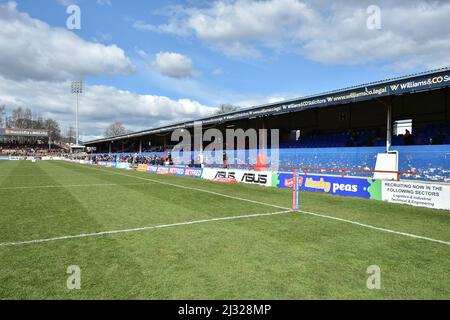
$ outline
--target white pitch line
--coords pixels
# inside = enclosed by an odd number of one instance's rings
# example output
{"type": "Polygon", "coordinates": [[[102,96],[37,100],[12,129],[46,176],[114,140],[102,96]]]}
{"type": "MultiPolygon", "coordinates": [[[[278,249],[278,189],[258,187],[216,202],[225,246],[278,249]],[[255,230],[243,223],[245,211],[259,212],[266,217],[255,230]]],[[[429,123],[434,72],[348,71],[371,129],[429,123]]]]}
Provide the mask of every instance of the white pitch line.
{"type": "Polygon", "coordinates": [[[125,186],[146,185],[151,185],[154,183],[141,183],[119,184],[107,184],[103,183],[105,184],[85,184],[63,185],[52,185],[32,186],[28,186],[6,187],[0,187],[0,190],[12,190],[31,189],[52,188],[69,188],[88,187],[92,187],[113,186],[125,186]]]}
{"type": "Polygon", "coordinates": [[[315,213],[303,211],[299,211],[299,212],[310,215],[325,218],[343,222],[375,230],[390,233],[409,237],[419,239],[425,240],[442,244],[449,245],[450,245],[450,242],[431,238],[412,234],[404,232],[396,231],[380,227],[378,227],[358,222],[341,218],[315,213]]]}
{"type": "Polygon", "coordinates": [[[88,168],[99,171],[106,172],[111,172],[112,174],[138,179],[146,181],[150,181],[156,183],[175,187],[184,189],[197,191],[211,194],[219,196],[233,199],[253,203],[268,206],[284,210],[291,210],[288,208],[268,203],[237,197],[224,194],[208,190],[201,189],[165,182],[158,180],[136,176],[124,174],[117,172],[107,171],[93,167],[88,167],[88,168]]]}
{"type": "Polygon", "coordinates": [[[64,240],[82,238],[103,236],[107,235],[127,233],[143,231],[155,229],[160,229],[173,227],[206,223],[221,221],[254,218],[259,217],[279,215],[288,213],[293,211],[289,210],[290,211],[285,211],[270,213],[258,214],[235,216],[207,219],[191,221],[169,224],[151,226],[127,229],[106,231],[100,232],[65,236],[43,239],[2,243],[0,243],[0,247],[8,247],[32,244],[37,244],[64,240]]]}
{"type": "MultiPolygon", "coordinates": [[[[448,245],[450,245],[450,242],[417,235],[413,234],[370,225],[354,221],[321,214],[304,211],[298,211],[301,213],[309,215],[333,220],[347,223],[370,229],[384,232],[408,237],[448,245]]],[[[85,167],[104,172],[110,172],[117,175],[144,180],[150,181],[164,185],[166,185],[208,193],[220,196],[234,199],[258,204],[274,207],[281,209],[290,210],[287,208],[267,203],[243,198],[231,196],[212,191],[184,186],[175,184],[142,177],[129,175],[111,171],[106,171],[98,168],[92,167],[85,167]]]]}
{"type": "MultiPolygon", "coordinates": [[[[41,174],[35,175],[37,174],[33,174],[31,175],[0,175],[0,177],[9,177],[13,178],[18,177],[47,177],[51,178],[64,177],[84,177],[86,176],[81,174],[63,175],[57,175],[41,174]]],[[[95,175],[102,175],[107,176],[112,174],[110,173],[99,173],[97,174],[92,174],[95,175]]]]}

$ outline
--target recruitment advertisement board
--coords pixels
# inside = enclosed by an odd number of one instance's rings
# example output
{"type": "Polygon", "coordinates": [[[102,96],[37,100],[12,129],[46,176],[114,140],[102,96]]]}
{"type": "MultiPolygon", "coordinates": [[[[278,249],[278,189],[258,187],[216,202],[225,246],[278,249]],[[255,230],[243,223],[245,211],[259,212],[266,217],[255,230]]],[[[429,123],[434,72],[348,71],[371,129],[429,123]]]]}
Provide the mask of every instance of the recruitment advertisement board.
{"type": "Polygon", "coordinates": [[[402,181],[398,182],[384,181],[382,183],[382,200],[395,203],[438,209],[450,210],[450,185],[427,183],[422,182],[402,181]]]}

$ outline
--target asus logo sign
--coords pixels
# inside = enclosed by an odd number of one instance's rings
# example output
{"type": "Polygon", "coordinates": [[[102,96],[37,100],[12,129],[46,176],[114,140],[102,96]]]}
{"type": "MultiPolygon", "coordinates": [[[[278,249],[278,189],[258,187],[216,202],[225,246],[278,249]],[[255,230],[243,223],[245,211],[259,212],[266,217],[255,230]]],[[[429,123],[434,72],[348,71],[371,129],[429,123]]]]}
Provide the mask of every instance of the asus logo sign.
{"type": "Polygon", "coordinates": [[[241,180],[241,182],[253,183],[262,184],[266,184],[267,182],[267,175],[263,174],[259,174],[257,175],[253,173],[247,173],[245,174],[244,174],[241,180]]]}
{"type": "Polygon", "coordinates": [[[216,178],[222,178],[231,179],[235,179],[235,173],[233,172],[229,172],[227,175],[227,172],[222,171],[218,171],[215,177],[216,178]]]}

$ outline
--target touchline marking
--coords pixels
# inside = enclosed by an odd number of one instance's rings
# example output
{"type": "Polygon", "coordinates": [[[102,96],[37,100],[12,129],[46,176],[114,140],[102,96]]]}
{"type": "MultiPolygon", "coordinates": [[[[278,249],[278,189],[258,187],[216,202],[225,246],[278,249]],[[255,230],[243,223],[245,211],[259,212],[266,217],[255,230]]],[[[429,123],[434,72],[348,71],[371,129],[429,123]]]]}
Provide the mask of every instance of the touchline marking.
{"type": "MultiPolygon", "coordinates": [[[[450,245],[450,242],[417,235],[409,233],[397,231],[385,228],[373,226],[355,221],[345,219],[311,212],[303,211],[301,209],[300,213],[323,218],[347,223],[370,229],[384,232],[408,237],[448,245],[450,245]]],[[[120,173],[112,171],[106,171],[98,168],[92,167],[85,167],[88,168],[104,172],[110,172],[114,174],[138,179],[146,180],[161,184],[166,185],[203,192],[225,197],[248,202],[255,203],[263,205],[275,207],[280,209],[291,210],[291,209],[271,204],[253,200],[237,197],[235,197],[207,190],[195,188],[169,183],[147,178],[125,174],[120,173]]]]}
{"type": "MultiPolygon", "coordinates": [[[[245,201],[247,202],[264,205],[284,210],[289,210],[289,208],[284,207],[268,203],[237,197],[224,194],[208,190],[190,187],[185,186],[161,181],[143,177],[124,174],[117,172],[111,172],[116,175],[139,179],[141,180],[150,181],[159,184],[171,186],[184,189],[197,191],[216,195],[237,200],[245,201]]],[[[107,171],[93,167],[86,167],[95,170],[105,172],[110,172],[112,171],[107,171]]]]}
{"type": "Polygon", "coordinates": [[[30,189],[51,188],[68,188],[89,187],[110,186],[125,186],[146,185],[152,185],[152,183],[131,183],[129,184],[81,184],[75,185],[77,184],[71,185],[54,185],[32,186],[28,186],[6,187],[0,187],[0,190],[11,190],[30,189]]]}
{"type": "MultiPolygon", "coordinates": [[[[8,177],[12,178],[19,177],[47,177],[51,178],[64,177],[85,177],[85,175],[81,174],[62,175],[58,175],[40,174],[22,175],[7,175],[0,174],[0,177],[8,177]]],[[[108,176],[106,175],[111,175],[111,173],[96,173],[92,175],[103,175],[108,176]]]]}
{"type": "Polygon", "coordinates": [[[356,225],[371,229],[385,232],[394,234],[401,235],[413,238],[420,239],[447,245],[450,245],[450,242],[416,235],[404,232],[396,231],[380,227],[378,227],[366,224],[341,218],[329,216],[321,214],[303,211],[299,211],[302,213],[314,216],[321,217],[334,220],[356,225]]]}
{"type": "Polygon", "coordinates": [[[198,224],[222,221],[244,219],[268,216],[280,215],[292,212],[291,210],[278,212],[258,214],[235,216],[207,219],[191,221],[169,224],[151,226],[127,229],[107,231],[100,232],[75,235],[64,236],[44,239],[40,239],[14,242],[0,243],[0,247],[8,247],[32,244],[37,244],[49,242],[81,238],[94,237],[117,234],[136,232],[149,230],[156,229],[160,229],[181,226],[198,224]]]}

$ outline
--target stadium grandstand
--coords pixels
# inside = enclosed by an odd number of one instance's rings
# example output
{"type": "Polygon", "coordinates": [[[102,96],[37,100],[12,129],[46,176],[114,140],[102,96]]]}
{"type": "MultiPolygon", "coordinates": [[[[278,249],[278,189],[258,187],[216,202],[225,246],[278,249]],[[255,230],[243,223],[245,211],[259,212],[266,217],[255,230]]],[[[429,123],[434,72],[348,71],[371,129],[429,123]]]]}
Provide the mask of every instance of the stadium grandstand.
{"type": "MultiPolygon", "coordinates": [[[[379,155],[385,153],[395,153],[397,157],[397,171],[407,173],[403,176],[408,179],[445,182],[450,182],[450,172],[448,165],[450,154],[450,110],[449,103],[450,67],[427,72],[375,82],[301,98],[243,109],[220,115],[199,119],[204,129],[215,128],[224,133],[227,128],[256,129],[280,129],[279,156],[281,166],[297,166],[323,172],[317,168],[335,169],[347,175],[370,175],[376,168],[379,155]]],[[[190,121],[114,137],[90,141],[85,144],[92,152],[92,156],[133,161],[133,155],[142,162],[170,164],[170,151],[177,142],[170,141],[173,130],[182,128],[193,134],[194,121],[190,121]]],[[[236,159],[237,154],[234,150],[223,156],[230,162],[254,164],[256,159],[250,159],[247,152],[245,159],[236,159]]],[[[272,146],[268,140],[268,153],[272,146]]]]}
{"type": "Polygon", "coordinates": [[[72,153],[51,155],[55,147],[48,131],[28,129],[1,129],[0,190],[2,196],[0,223],[0,299],[237,299],[448,299],[450,286],[446,278],[448,263],[450,195],[449,97],[450,69],[445,69],[355,87],[288,101],[245,109],[202,119],[84,143],[87,153],[78,144],[71,148],[72,153]],[[246,139],[241,135],[236,148],[223,133],[230,129],[253,132],[247,129],[278,129],[278,137],[255,134],[246,139]],[[210,153],[209,144],[198,144],[199,122],[204,133],[213,128],[227,138],[210,153]],[[172,141],[172,134],[188,133],[194,136],[194,151],[183,148],[183,164],[176,160],[180,141],[172,141]],[[382,285],[373,280],[373,270],[382,270],[382,285]]]}
{"type": "Polygon", "coordinates": [[[61,147],[53,143],[50,138],[48,130],[38,129],[6,128],[0,128],[0,158],[7,159],[25,157],[35,157],[54,156],[63,154],[66,151],[61,147]]]}

